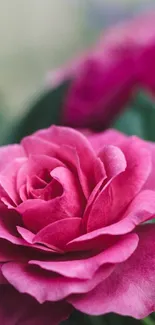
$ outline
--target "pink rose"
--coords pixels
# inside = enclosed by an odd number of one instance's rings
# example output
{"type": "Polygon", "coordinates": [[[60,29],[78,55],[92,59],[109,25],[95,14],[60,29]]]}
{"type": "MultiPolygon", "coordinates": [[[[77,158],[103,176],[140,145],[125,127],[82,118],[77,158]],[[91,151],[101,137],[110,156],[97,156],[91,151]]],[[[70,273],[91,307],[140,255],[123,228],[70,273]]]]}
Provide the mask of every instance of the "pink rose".
{"type": "Polygon", "coordinates": [[[68,125],[76,127],[90,127],[99,128],[109,124],[124,106],[137,88],[142,87],[154,94],[155,94],[155,73],[154,75],[155,65],[155,11],[138,17],[133,20],[122,23],[106,31],[94,48],[65,67],[49,73],[48,78],[48,85],[55,86],[65,79],[72,79],[72,82],[64,102],[62,122],[68,125]]]}
{"type": "Polygon", "coordinates": [[[0,281],[0,324],[9,325],[33,325],[58,324],[71,314],[73,307],[85,313],[96,315],[112,312],[142,318],[155,310],[155,224],[144,223],[153,218],[155,214],[155,145],[141,140],[135,137],[129,137],[114,131],[109,131],[96,135],[92,135],[86,132],[87,136],[70,128],[52,126],[48,129],[39,131],[23,139],[19,145],[12,145],[1,147],[0,152],[0,281]]]}

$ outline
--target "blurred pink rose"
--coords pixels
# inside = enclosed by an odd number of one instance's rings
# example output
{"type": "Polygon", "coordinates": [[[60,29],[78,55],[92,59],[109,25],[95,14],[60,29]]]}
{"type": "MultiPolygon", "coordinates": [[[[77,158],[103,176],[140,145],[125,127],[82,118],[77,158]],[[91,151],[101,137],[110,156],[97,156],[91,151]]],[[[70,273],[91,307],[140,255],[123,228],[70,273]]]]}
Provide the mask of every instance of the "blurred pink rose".
{"type": "Polygon", "coordinates": [[[40,325],[49,324],[54,325],[69,317],[74,307],[83,312],[96,315],[111,312],[142,318],[155,310],[155,292],[154,288],[155,274],[155,225],[143,223],[155,217],[155,145],[141,140],[135,137],[127,137],[115,131],[109,131],[95,135],[86,132],[86,136],[79,132],[69,128],[62,127],[50,127],[49,129],[41,130],[23,139],[20,145],[11,145],[0,148],[0,284],[0,324],[9,325],[40,325]]]}
{"type": "Polygon", "coordinates": [[[49,73],[48,78],[48,82],[49,86],[55,86],[65,79],[73,79],[64,103],[63,114],[63,124],[77,127],[90,127],[99,128],[109,124],[124,106],[137,88],[142,87],[155,94],[155,59],[155,11],[141,16],[133,20],[122,23],[106,31],[96,46],[88,52],[65,67],[49,73]]]}

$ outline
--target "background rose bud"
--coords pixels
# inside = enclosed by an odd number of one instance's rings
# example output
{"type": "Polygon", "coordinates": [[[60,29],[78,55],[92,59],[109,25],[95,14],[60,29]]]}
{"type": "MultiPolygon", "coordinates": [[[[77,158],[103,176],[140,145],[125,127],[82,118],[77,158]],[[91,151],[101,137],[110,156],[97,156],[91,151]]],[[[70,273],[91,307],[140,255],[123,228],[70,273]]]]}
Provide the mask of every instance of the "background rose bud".
{"type": "Polygon", "coordinates": [[[148,90],[154,94],[155,88],[155,79],[154,75],[155,63],[154,59],[155,55],[155,11],[141,16],[135,19],[116,26],[106,31],[96,46],[82,57],[72,62],[67,66],[54,72],[50,72],[48,76],[48,84],[54,86],[66,79],[73,79],[64,103],[62,122],[75,127],[91,127],[98,128],[103,127],[110,123],[124,106],[136,88],[142,87],[148,90]]]}

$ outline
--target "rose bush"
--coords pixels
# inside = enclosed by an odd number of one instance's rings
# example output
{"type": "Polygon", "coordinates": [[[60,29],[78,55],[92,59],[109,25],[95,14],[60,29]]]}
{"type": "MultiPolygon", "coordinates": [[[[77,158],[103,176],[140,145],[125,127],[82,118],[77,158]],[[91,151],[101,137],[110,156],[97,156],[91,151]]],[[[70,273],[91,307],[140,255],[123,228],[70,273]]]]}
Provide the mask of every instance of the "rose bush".
{"type": "Polygon", "coordinates": [[[0,152],[0,297],[0,323],[6,325],[31,325],[58,324],[69,316],[74,308],[89,314],[96,315],[112,312],[142,318],[155,310],[155,291],[154,287],[155,275],[155,224],[145,223],[155,216],[155,145],[141,140],[135,137],[129,138],[122,134],[112,130],[99,134],[81,133],[70,128],[52,126],[48,129],[38,131],[32,135],[25,138],[18,144],[1,147],[0,152]]]}
{"type": "Polygon", "coordinates": [[[155,95],[155,79],[154,75],[155,63],[154,59],[155,53],[155,12],[151,12],[135,18],[133,20],[122,23],[107,30],[98,42],[96,46],[79,58],[72,62],[67,66],[56,71],[51,71],[48,75],[48,82],[49,86],[55,86],[65,79],[71,79],[71,85],[64,101],[62,122],[73,127],[85,127],[102,128],[108,125],[122,109],[137,88],[144,88],[155,95]]]}

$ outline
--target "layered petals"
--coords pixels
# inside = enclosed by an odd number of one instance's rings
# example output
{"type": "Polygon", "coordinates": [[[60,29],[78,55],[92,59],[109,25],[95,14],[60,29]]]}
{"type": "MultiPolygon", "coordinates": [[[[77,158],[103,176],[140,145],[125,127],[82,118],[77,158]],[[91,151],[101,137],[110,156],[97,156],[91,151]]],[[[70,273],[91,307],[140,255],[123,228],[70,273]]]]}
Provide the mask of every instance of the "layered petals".
{"type": "Polygon", "coordinates": [[[0,172],[4,170],[6,166],[6,165],[10,164],[10,162],[16,159],[23,157],[23,158],[26,157],[26,154],[22,146],[17,144],[12,145],[2,146],[0,149],[0,172]]]}
{"type": "Polygon", "coordinates": [[[111,312],[115,312],[140,318],[155,310],[155,294],[153,289],[155,257],[154,252],[154,239],[155,229],[154,225],[147,224],[155,217],[154,152],[154,144],[148,143],[135,137],[128,137],[111,130],[102,134],[94,135],[87,131],[82,133],[68,128],[52,127],[46,130],[39,131],[23,140],[12,160],[8,162],[6,156],[6,165],[0,166],[0,323],[8,325],[41,325],[45,323],[53,325],[57,325],[68,317],[74,307],[84,312],[96,315],[111,312]]]}
{"type": "Polygon", "coordinates": [[[80,259],[79,260],[73,259],[64,261],[60,259],[52,262],[46,261],[30,261],[30,264],[40,266],[44,270],[52,271],[65,276],[72,278],[87,279],[91,279],[94,275],[97,270],[103,265],[108,264],[113,264],[120,263],[126,260],[134,251],[137,247],[138,243],[138,236],[135,234],[128,234],[130,235],[123,236],[116,239],[115,243],[108,248],[104,252],[104,250],[100,253],[91,257],[80,259]]]}
{"type": "MultiPolygon", "coordinates": [[[[122,212],[144,185],[150,173],[151,169],[151,160],[150,153],[144,149],[139,148],[134,141],[130,141],[124,149],[124,153],[127,161],[127,166],[124,171],[124,164],[121,171],[121,159],[119,158],[120,162],[118,171],[116,171],[120,173],[113,179],[111,177],[111,182],[101,190],[93,204],[90,212],[88,218],[87,227],[87,231],[90,232],[96,229],[101,228],[110,224],[117,221],[120,217],[122,212]],[[97,214],[98,218],[94,218],[97,214]]],[[[108,160],[108,169],[111,163],[108,160]]],[[[116,160],[115,168],[117,168],[117,158],[116,160]]],[[[114,168],[112,168],[112,169],[114,173],[114,168]]],[[[103,156],[103,161],[105,158],[103,156]]]]}
{"type": "Polygon", "coordinates": [[[35,235],[33,239],[33,243],[40,243],[44,245],[46,245],[50,247],[56,246],[58,249],[65,250],[66,244],[75,238],[79,237],[83,232],[83,229],[82,222],[81,218],[65,218],[67,219],[60,220],[56,222],[51,223],[41,230],[35,235]]]}
{"type": "Polygon", "coordinates": [[[59,184],[59,188],[54,185],[56,184],[51,184],[52,188],[43,189],[42,198],[30,199],[26,200],[18,206],[17,210],[22,216],[23,221],[25,226],[32,231],[37,232],[51,223],[63,219],[67,218],[82,217],[84,206],[84,198],[82,193],[78,182],[76,178],[67,168],[61,167],[57,167],[50,173],[52,178],[59,184]],[[49,200],[47,201],[43,198],[48,198],[49,195],[49,200]],[[52,191],[53,192],[53,199],[52,196],[52,191]]]}
{"type": "Polygon", "coordinates": [[[104,168],[99,159],[96,159],[96,156],[88,140],[79,132],[69,128],[60,128],[52,126],[49,129],[36,132],[33,136],[26,137],[22,142],[23,147],[28,155],[33,154],[37,154],[37,147],[39,147],[42,153],[50,156],[55,157],[63,162],[77,174],[83,191],[87,199],[90,194],[92,189],[103,176],[105,172],[104,173],[104,168]],[[87,159],[84,157],[87,156],[87,159]],[[89,163],[91,160],[91,164],[89,163]]]}
{"type": "Polygon", "coordinates": [[[93,148],[97,154],[103,149],[103,146],[108,145],[118,146],[125,140],[129,138],[124,134],[116,130],[112,129],[109,129],[104,132],[97,132],[99,133],[90,132],[84,133],[86,137],[87,137],[93,148]]]}
{"type": "Polygon", "coordinates": [[[32,265],[19,264],[14,262],[5,263],[2,267],[2,273],[6,280],[16,288],[19,292],[28,294],[35,298],[38,302],[43,303],[46,301],[59,301],[65,298],[73,293],[83,293],[87,292],[91,290],[95,287],[111,274],[114,269],[114,265],[112,264],[104,265],[98,269],[93,278],[88,280],[64,277],[60,275],[57,275],[48,271],[44,271],[32,265]]]}
{"type": "Polygon", "coordinates": [[[97,247],[108,242],[112,238],[110,237],[128,233],[135,229],[136,226],[149,220],[153,219],[155,216],[155,191],[141,191],[135,198],[131,203],[128,208],[119,221],[108,226],[95,230],[77,238],[70,242],[67,246],[68,250],[80,250],[78,249],[85,250],[92,249],[93,247],[97,247]]]}
{"type": "Polygon", "coordinates": [[[113,312],[125,315],[129,315],[136,318],[143,318],[155,310],[155,292],[154,288],[155,274],[155,253],[154,249],[155,241],[155,225],[145,225],[138,228],[137,231],[140,240],[138,247],[131,257],[125,262],[119,265],[108,279],[87,294],[79,296],[71,296],[68,300],[74,307],[85,313],[93,315],[98,315],[113,312]]]}

